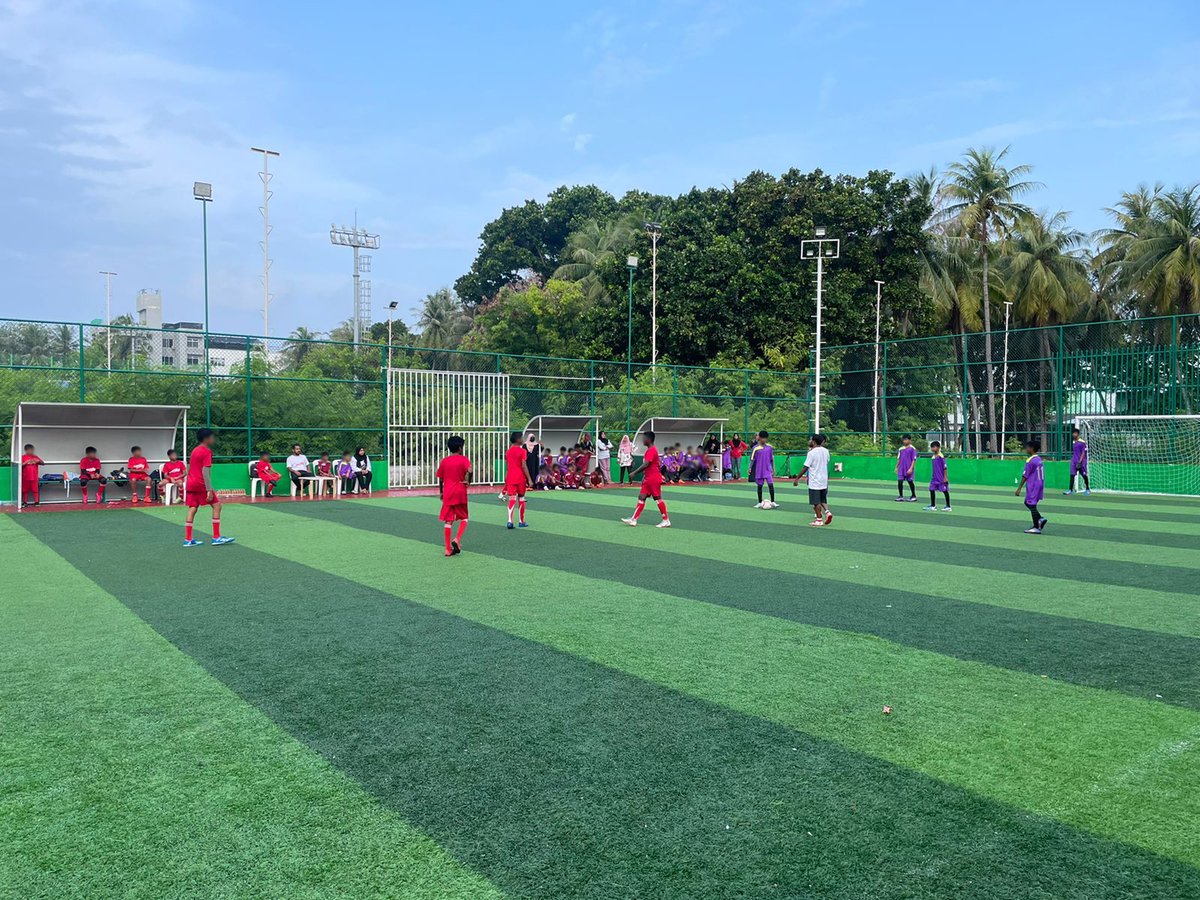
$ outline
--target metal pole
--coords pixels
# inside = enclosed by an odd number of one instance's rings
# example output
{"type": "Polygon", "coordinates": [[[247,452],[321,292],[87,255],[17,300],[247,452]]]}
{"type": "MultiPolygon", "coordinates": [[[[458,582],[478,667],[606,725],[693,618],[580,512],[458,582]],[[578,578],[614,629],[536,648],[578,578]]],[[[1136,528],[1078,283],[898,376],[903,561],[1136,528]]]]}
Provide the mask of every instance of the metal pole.
{"type": "Polygon", "coordinates": [[[79,387],[80,403],[86,402],[85,375],[86,366],[84,325],[80,324],[78,327],[78,335],[79,387]]]}
{"type": "MultiPolygon", "coordinates": [[[[263,205],[259,208],[263,218],[263,272],[262,276],[263,290],[263,331],[264,337],[270,337],[269,318],[269,307],[271,300],[269,288],[269,270],[271,263],[269,255],[269,236],[271,229],[269,222],[269,200],[273,193],[269,189],[269,184],[272,178],[269,169],[269,158],[272,156],[279,157],[279,152],[253,146],[250,151],[263,154],[263,170],[258,174],[263,184],[263,205]]],[[[269,360],[269,347],[266,355],[269,360]]]]}
{"type": "Polygon", "coordinates": [[[631,428],[631,417],[632,363],[632,325],[634,268],[630,265],[629,271],[628,306],[627,337],[627,381],[626,385],[627,403],[627,411],[626,432],[631,428]]]}
{"type": "Polygon", "coordinates": [[[876,279],[877,290],[875,324],[875,351],[873,399],[873,439],[878,446],[879,438],[880,374],[880,348],[881,326],[881,289],[884,282],[876,279]]]}
{"type": "Polygon", "coordinates": [[[361,331],[361,325],[359,316],[360,302],[360,269],[359,246],[353,246],[353,294],[354,298],[353,325],[353,343],[356,349],[360,343],[361,331]]]}
{"type": "Polygon", "coordinates": [[[207,239],[207,202],[202,200],[203,260],[204,309],[204,346],[205,358],[204,362],[205,378],[205,427],[211,427],[211,382],[209,298],[208,254],[207,239]]]}
{"type": "Polygon", "coordinates": [[[1009,352],[1009,338],[1010,316],[1012,301],[1005,301],[1005,323],[1004,356],[1002,374],[1002,399],[1001,424],[999,438],[1000,454],[1002,458],[1005,451],[1006,416],[1007,406],[1007,383],[1009,352]]]}
{"type": "Polygon", "coordinates": [[[818,251],[817,282],[816,318],[814,389],[814,433],[820,433],[820,421],[822,345],[822,300],[823,278],[823,256],[818,251]]]}
{"type": "Polygon", "coordinates": [[[107,271],[103,271],[99,273],[105,276],[106,292],[106,316],[105,320],[106,334],[106,368],[111,371],[112,361],[111,324],[112,320],[111,309],[111,280],[117,273],[107,271]]]}
{"type": "Polygon", "coordinates": [[[657,258],[657,249],[658,231],[651,232],[652,242],[652,308],[651,312],[652,324],[652,367],[655,367],[657,362],[657,344],[656,339],[657,335],[656,300],[656,292],[657,270],[656,266],[657,258]]]}

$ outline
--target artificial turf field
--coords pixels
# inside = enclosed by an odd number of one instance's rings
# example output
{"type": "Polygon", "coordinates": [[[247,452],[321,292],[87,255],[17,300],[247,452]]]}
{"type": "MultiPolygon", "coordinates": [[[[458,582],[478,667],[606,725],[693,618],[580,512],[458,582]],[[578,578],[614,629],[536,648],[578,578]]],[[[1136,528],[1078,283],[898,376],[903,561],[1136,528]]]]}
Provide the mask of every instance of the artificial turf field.
{"type": "Polygon", "coordinates": [[[531,496],[528,529],[508,532],[495,494],[475,495],[463,555],[443,558],[436,497],[228,505],[222,519],[237,545],[183,550],[180,508],[0,515],[0,897],[774,898],[1200,898],[1200,501],[1138,497],[1048,498],[1046,535],[1024,536],[1029,516],[1010,490],[956,489],[952,514],[892,502],[889,485],[833,483],[834,526],[809,529],[803,490],[781,486],[779,510],[757,511],[749,487],[666,489],[674,528],[660,531],[651,507],[636,530],[620,525],[634,503],[629,490],[531,496]]]}

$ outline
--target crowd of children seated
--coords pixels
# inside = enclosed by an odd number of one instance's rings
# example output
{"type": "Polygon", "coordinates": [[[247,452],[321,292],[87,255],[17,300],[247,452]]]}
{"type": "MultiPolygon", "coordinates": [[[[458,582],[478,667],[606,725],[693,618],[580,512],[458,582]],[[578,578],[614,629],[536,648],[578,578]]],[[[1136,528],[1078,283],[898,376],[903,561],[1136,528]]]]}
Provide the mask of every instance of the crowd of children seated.
{"type": "Polygon", "coordinates": [[[534,480],[534,487],[538,490],[577,489],[589,489],[602,486],[605,482],[602,474],[598,467],[592,468],[592,446],[590,440],[575,445],[570,448],[561,447],[557,455],[547,451],[542,454],[537,476],[534,480]]]}

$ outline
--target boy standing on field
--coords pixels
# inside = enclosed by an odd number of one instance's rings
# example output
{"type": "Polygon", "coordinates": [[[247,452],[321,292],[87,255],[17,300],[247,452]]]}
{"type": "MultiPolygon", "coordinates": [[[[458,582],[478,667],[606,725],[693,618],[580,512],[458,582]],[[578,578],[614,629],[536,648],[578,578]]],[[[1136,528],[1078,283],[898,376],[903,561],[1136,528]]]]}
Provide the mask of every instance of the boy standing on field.
{"type": "Polygon", "coordinates": [[[905,434],[902,438],[902,446],[898,452],[896,473],[898,494],[895,502],[916,502],[914,476],[915,463],[918,456],[918,451],[912,444],[911,435],[905,434]],[[904,498],[904,486],[906,482],[910,491],[910,497],[904,498]]]}
{"type": "Polygon", "coordinates": [[[1069,488],[1065,491],[1063,495],[1071,495],[1075,493],[1076,481],[1077,476],[1081,476],[1084,484],[1084,496],[1090,496],[1090,483],[1088,473],[1088,444],[1082,440],[1079,428],[1072,428],[1072,456],[1070,466],[1069,488]]]}
{"type": "Polygon", "coordinates": [[[1026,463],[1021,481],[1015,493],[1019,497],[1022,488],[1025,488],[1025,504],[1031,515],[1033,524],[1031,528],[1025,530],[1026,534],[1042,534],[1049,521],[1039,513],[1038,505],[1044,496],[1044,465],[1039,455],[1041,442],[1031,439],[1024,445],[1029,456],[1026,463]]]}
{"type": "Polygon", "coordinates": [[[758,433],[756,446],[752,452],[750,467],[750,476],[756,484],[758,501],[754,508],[761,509],[771,509],[776,508],[773,469],[774,469],[773,448],[768,442],[769,434],[764,430],[758,433]],[[763,493],[764,483],[769,491],[769,499],[764,502],[763,493]]]}
{"type": "Polygon", "coordinates": [[[440,519],[444,525],[445,555],[449,557],[461,553],[462,540],[468,524],[468,498],[467,489],[471,476],[471,462],[463,453],[465,442],[461,436],[451,436],[447,442],[448,455],[439,464],[435,476],[439,481],[442,504],[440,519]],[[451,532],[454,521],[458,523],[457,534],[452,539],[451,532]]]}
{"type": "Polygon", "coordinates": [[[235,542],[233,538],[220,536],[220,514],[221,506],[212,483],[212,447],[217,439],[212,429],[202,428],[197,431],[197,445],[191,452],[185,486],[185,502],[187,510],[184,547],[196,547],[204,542],[193,539],[193,525],[196,514],[201,506],[210,506],[212,513],[213,546],[220,546],[235,542]]]}
{"type": "Polygon", "coordinates": [[[26,444],[23,449],[23,454],[20,461],[21,469],[21,486],[20,505],[39,505],[39,467],[44,464],[43,460],[36,455],[34,445],[26,444]],[[32,494],[32,503],[27,503],[26,497],[32,494]]]}
{"type": "Polygon", "coordinates": [[[813,507],[815,517],[810,526],[825,526],[832,523],[833,517],[828,505],[828,472],[830,456],[828,449],[824,445],[827,439],[823,433],[817,433],[810,436],[809,449],[801,472],[792,482],[797,485],[802,480],[806,480],[808,484],[809,503],[813,507]]]}
{"type": "Polygon", "coordinates": [[[932,473],[929,487],[930,503],[925,509],[931,511],[936,509],[936,494],[939,490],[944,494],[945,504],[942,511],[952,511],[950,500],[947,466],[947,460],[941,452],[940,442],[934,441],[929,445],[933,455],[932,460],[932,473]]]}
{"type": "Polygon", "coordinates": [[[643,473],[637,506],[632,516],[621,520],[627,525],[636,526],[648,499],[654,499],[662,516],[662,521],[655,526],[659,528],[667,528],[671,527],[666,505],[662,498],[663,477],[661,467],[661,459],[655,443],[655,433],[647,430],[642,436],[646,450],[642,463],[631,475],[631,482],[639,473],[643,473]]]}
{"type": "Polygon", "coordinates": [[[508,499],[508,510],[507,529],[514,529],[514,508],[519,508],[519,527],[526,528],[526,490],[532,487],[527,460],[527,452],[522,440],[522,432],[511,432],[510,437],[510,446],[505,455],[506,468],[505,492],[508,499]]]}

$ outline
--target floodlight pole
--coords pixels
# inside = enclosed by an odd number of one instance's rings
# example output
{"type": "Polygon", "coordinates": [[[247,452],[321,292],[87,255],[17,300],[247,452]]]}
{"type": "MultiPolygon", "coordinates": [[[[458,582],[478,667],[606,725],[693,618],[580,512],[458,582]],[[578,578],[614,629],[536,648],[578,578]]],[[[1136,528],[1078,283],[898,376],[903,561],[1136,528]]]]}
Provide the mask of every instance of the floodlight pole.
{"type": "Polygon", "coordinates": [[[111,371],[112,358],[111,327],[112,318],[111,313],[111,280],[118,273],[107,271],[102,271],[98,274],[105,276],[106,303],[106,366],[107,370],[111,371]]]}
{"type": "Polygon", "coordinates": [[[879,438],[880,390],[880,349],[881,327],[881,293],[884,282],[880,280],[875,280],[877,291],[875,317],[875,352],[873,402],[873,440],[877,445],[879,438]]]}
{"type": "Polygon", "coordinates": [[[627,259],[627,266],[629,274],[627,331],[627,381],[626,385],[627,403],[627,420],[626,424],[627,430],[631,425],[632,357],[632,325],[634,277],[638,263],[638,258],[630,255],[627,259]]]}
{"type": "Polygon", "coordinates": [[[1010,314],[1013,303],[1009,301],[1005,301],[1005,327],[1004,356],[1002,378],[1002,413],[999,440],[1000,455],[1003,457],[1005,450],[1006,414],[1007,406],[1007,382],[1009,351],[1009,332],[1010,314]]]}
{"type": "Polygon", "coordinates": [[[273,177],[269,171],[269,158],[281,156],[279,152],[253,146],[250,151],[262,154],[263,160],[263,167],[259,175],[263,185],[263,203],[260,210],[263,220],[263,238],[261,245],[263,252],[263,273],[261,278],[263,286],[263,337],[270,337],[269,320],[269,308],[271,301],[269,286],[269,270],[272,262],[269,255],[269,235],[272,229],[269,223],[269,201],[273,194],[268,185],[273,177]]]}
{"type": "Polygon", "coordinates": [[[204,320],[205,417],[206,428],[211,426],[211,398],[210,343],[208,248],[207,239],[207,206],[212,200],[212,185],[208,183],[195,182],[193,189],[194,199],[200,201],[202,206],[204,320]]]}
{"type": "MultiPolygon", "coordinates": [[[[387,366],[389,373],[392,366],[393,321],[394,313],[398,306],[398,301],[391,301],[388,306],[388,337],[387,366]]],[[[390,375],[385,375],[385,383],[390,377],[390,375]]]]}
{"type": "Polygon", "coordinates": [[[646,222],[643,227],[650,234],[652,245],[652,293],[651,316],[651,359],[652,373],[656,380],[657,352],[657,303],[656,296],[657,274],[657,243],[661,230],[661,225],[656,222],[646,222]]]}
{"type": "Polygon", "coordinates": [[[353,304],[352,316],[353,342],[356,349],[360,342],[363,318],[362,300],[360,275],[362,262],[371,258],[360,259],[360,249],[378,250],[380,245],[379,235],[360,230],[356,223],[353,229],[331,225],[330,240],[333,245],[351,247],[353,252],[353,304]]]}
{"type": "Polygon", "coordinates": [[[816,312],[814,383],[814,405],[813,418],[814,432],[820,432],[821,400],[822,334],[823,292],[823,262],[825,258],[836,259],[840,257],[840,240],[826,238],[826,227],[817,225],[814,229],[815,239],[801,241],[802,258],[811,258],[815,255],[817,262],[816,312]]]}

